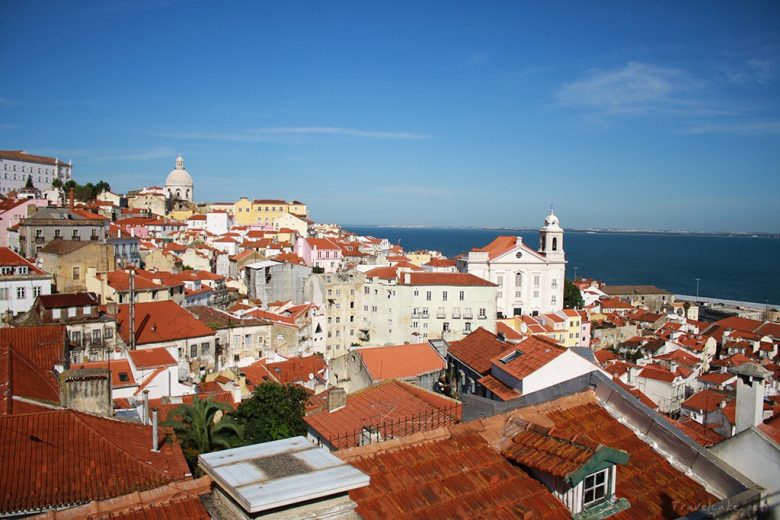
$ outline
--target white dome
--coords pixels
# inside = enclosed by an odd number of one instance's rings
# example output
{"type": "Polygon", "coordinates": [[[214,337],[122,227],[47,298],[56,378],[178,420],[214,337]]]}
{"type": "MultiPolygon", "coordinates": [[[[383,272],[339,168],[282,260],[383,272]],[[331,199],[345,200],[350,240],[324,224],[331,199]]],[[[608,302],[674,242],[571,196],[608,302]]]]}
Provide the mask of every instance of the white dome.
{"type": "Polygon", "coordinates": [[[558,217],[554,214],[552,210],[551,210],[550,214],[546,217],[544,223],[543,230],[552,231],[562,231],[562,228],[560,226],[558,217]]]}
{"type": "Polygon", "coordinates": [[[179,155],[176,160],[176,166],[169,174],[166,180],[166,186],[187,186],[192,187],[193,181],[190,175],[184,167],[184,163],[183,158],[179,155]]]}

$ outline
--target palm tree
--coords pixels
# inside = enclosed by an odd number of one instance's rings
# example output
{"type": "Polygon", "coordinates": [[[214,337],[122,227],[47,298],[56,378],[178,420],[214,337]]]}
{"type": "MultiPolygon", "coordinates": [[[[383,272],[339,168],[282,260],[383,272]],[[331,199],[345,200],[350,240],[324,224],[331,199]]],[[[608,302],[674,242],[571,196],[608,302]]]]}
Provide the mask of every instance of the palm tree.
{"type": "Polygon", "coordinates": [[[195,396],[191,405],[183,404],[170,412],[167,419],[163,424],[172,427],[177,435],[188,463],[195,474],[197,459],[199,454],[230,448],[239,445],[243,439],[243,431],[240,425],[230,417],[224,415],[233,410],[229,405],[208,399],[201,399],[195,396]]]}

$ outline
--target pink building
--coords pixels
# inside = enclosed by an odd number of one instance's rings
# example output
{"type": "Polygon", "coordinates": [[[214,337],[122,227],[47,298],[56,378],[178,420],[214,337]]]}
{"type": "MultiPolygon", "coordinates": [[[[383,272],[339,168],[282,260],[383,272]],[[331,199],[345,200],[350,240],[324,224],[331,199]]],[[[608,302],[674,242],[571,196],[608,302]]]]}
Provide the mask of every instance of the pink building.
{"type": "Polygon", "coordinates": [[[332,240],[327,238],[307,238],[299,237],[296,242],[296,254],[303,259],[305,264],[310,267],[320,267],[326,272],[336,272],[342,263],[342,248],[332,240]]]}
{"type": "Polygon", "coordinates": [[[36,210],[35,208],[48,206],[48,199],[8,199],[0,201],[0,247],[8,247],[8,229],[17,224],[21,218],[25,218],[32,214],[36,210]]]}

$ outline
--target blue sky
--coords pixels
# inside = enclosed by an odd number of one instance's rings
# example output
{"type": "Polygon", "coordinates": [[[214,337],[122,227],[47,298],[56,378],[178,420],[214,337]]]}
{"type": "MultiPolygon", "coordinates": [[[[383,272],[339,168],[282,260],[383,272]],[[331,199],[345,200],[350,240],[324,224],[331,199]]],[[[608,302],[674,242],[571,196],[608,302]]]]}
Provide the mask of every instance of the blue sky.
{"type": "Polygon", "coordinates": [[[347,224],[392,224],[538,226],[552,203],[564,226],[780,232],[780,2],[285,2],[133,1],[115,2],[0,2],[0,149],[21,149],[72,161],[79,182],[106,180],[118,191],[162,183],[180,151],[195,181],[196,200],[229,201],[239,197],[300,199],[308,203],[314,220],[347,224]]]}

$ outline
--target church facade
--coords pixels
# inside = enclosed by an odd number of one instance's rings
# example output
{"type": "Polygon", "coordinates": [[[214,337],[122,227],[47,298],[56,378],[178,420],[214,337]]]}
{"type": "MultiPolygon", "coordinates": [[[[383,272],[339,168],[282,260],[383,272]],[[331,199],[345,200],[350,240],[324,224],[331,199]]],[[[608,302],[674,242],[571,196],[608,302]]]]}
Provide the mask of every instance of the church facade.
{"type": "Polygon", "coordinates": [[[564,234],[557,217],[551,210],[539,232],[539,247],[536,251],[524,243],[521,236],[500,236],[484,247],[474,249],[467,254],[467,272],[497,284],[497,314],[499,318],[522,314],[534,315],[554,312],[563,309],[563,298],[566,262],[563,244],[564,234]]]}

